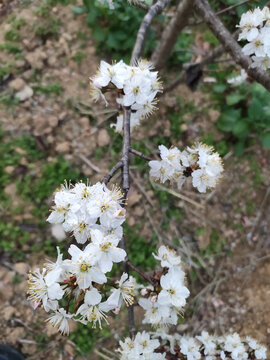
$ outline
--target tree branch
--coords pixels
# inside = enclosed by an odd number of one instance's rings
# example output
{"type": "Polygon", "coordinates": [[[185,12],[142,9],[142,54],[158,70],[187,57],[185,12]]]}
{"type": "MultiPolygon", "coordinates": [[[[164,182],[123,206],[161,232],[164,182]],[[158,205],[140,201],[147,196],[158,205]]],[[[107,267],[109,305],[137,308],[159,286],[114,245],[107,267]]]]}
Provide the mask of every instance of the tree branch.
{"type": "Polygon", "coordinates": [[[221,43],[224,47],[232,56],[235,62],[245,69],[249,76],[264,86],[268,90],[270,90],[270,76],[266,72],[261,70],[257,68],[250,68],[252,61],[248,56],[244,55],[241,48],[230,33],[225,27],[218,17],[214,13],[209,5],[208,0],[194,0],[194,4],[196,8],[203,18],[205,22],[209,27],[213,33],[221,43]]]}
{"type": "Polygon", "coordinates": [[[142,21],[139,29],[137,35],[136,41],[133,50],[130,63],[134,66],[135,61],[139,59],[142,54],[145,42],[149,28],[155,16],[156,16],[162,12],[162,11],[165,7],[170,1],[171,0],[158,0],[157,2],[152,5],[149,9],[147,13],[144,17],[142,21]]]}
{"type": "Polygon", "coordinates": [[[119,169],[123,167],[123,160],[120,160],[110,171],[107,175],[105,175],[102,181],[106,186],[112,178],[119,169]]]}
{"type": "Polygon", "coordinates": [[[142,277],[150,284],[154,285],[154,283],[151,277],[146,274],[134,265],[129,261],[127,261],[127,264],[130,268],[131,269],[138,273],[141,277],[142,277]]]}
{"type": "Polygon", "coordinates": [[[130,138],[130,118],[131,112],[129,107],[123,107],[123,138],[122,159],[123,163],[122,178],[122,187],[124,198],[124,200],[126,200],[130,185],[129,176],[129,160],[130,138]]]}
{"type": "Polygon", "coordinates": [[[162,34],[161,39],[153,54],[152,55],[151,60],[155,68],[158,69],[162,68],[165,64],[168,57],[169,57],[179,35],[188,22],[188,19],[193,9],[193,0],[182,0],[179,4],[175,13],[168,25],[166,27],[162,34]]]}
{"type": "Polygon", "coordinates": [[[147,11],[149,10],[149,6],[146,6],[148,5],[142,3],[139,1],[130,1],[131,5],[135,6],[136,7],[147,11]]]}
{"type": "MultiPolygon", "coordinates": [[[[242,5],[251,1],[252,0],[244,0],[239,3],[235,4],[223,9],[218,11],[218,12],[215,13],[216,16],[223,14],[233,9],[242,5]]],[[[188,25],[192,26],[196,26],[204,23],[204,21],[198,21],[198,22],[190,24],[188,25]]]]}
{"type": "Polygon", "coordinates": [[[136,155],[147,161],[149,161],[153,160],[152,158],[145,155],[141,152],[130,147],[129,151],[135,155],[136,155]]]}

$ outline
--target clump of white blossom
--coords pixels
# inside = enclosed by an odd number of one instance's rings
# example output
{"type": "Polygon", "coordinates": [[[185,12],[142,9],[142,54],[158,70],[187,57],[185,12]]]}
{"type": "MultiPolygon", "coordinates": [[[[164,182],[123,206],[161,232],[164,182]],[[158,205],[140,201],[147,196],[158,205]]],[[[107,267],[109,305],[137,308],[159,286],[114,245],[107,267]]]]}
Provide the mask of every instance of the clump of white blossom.
{"type": "Polygon", "coordinates": [[[259,68],[263,70],[266,70],[270,68],[270,11],[268,7],[264,7],[263,9],[257,8],[250,10],[242,15],[240,21],[239,27],[241,31],[238,40],[245,40],[249,42],[242,49],[245,55],[251,56],[252,61],[251,68],[259,68]]]}
{"type": "Polygon", "coordinates": [[[234,77],[229,78],[227,81],[228,83],[234,87],[236,87],[244,83],[246,80],[248,76],[248,75],[244,69],[241,69],[240,73],[241,74],[234,77]]]}
{"type": "Polygon", "coordinates": [[[149,162],[150,170],[150,175],[153,179],[164,183],[168,180],[172,184],[176,184],[179,190],[188,178],[188,177],[192,177],[192,184],[200,193],[205,193],[207,189],[213,189],[221,177],[223,171],[223,167],[221,159],[218,153],[214,152],[213,147],[198,143],[191,147],[187,147],[184,151],[180,151],[176,146],[169,149],[162,145],[159,146],[161,160],[154,160],[149,162]]]}
{"type": "Polygon", "coordinates": [[[107,273],[111,271],[114,263],[122,262],[126,257],[126,252],[118,246],[123,234],[122,224],[125,220],[125,210],[121,205],[122,193],[116,188],[110,190],[102,183],[98,183],[92,186],[81,182],[72,186],[67,184],[56,191],[54,200],[55,204],[50,215],[47,220],[52,223],[62,224],[65,230],[73,234],[78,243],[87,245],[82,249],[73,244],[69,247],[68,251],[70,258],[63,260],[63,256],[57,247],[58,255],[55,263],[51,262],[47,263],[42,270],[37,269],[29,274],[28,287],[29,298],[33,304],[34,308],[41,307],[51,315],[47,320],[64,334],[69,334],[69,320],[79,321],[85,324],[89,322],[95,327],[97,323],[101,328],[103,319],[107,323],[107,313],[112,310],[115,314],[119,312],[124,301],[127,306],[133,304],[136,285],[135,279],[124,272],[120,279],[113,284],[107,285],[107,273]]]}
{"type": "Polygon", "coordinates": [[[231,334],[224,336],[219,336],[211,335],[204,330],[200,335],[194,337],[186,336],[182,336],[178,334],[170,335],[166,332],[162,331],[158,331],[154,333],[143,332],[137,334],[133,341],[129,337],[120,342],[120,347],[118,350],[121,354],[120,360],[161,359],[212,360],[262,360],[267,359],[267,351],[266,347],[257,343],[257,341],[251,338],[242,338],[236,333],[231,334]]]}
{"type": "Polygon", "coordinates": [[[142,297],[139,300],[139,304],[145,311],[145,317],[143,322],[161,328],[167,325],[176,325],[179,314],[182,315],[183,309],[186,304],[186,299],[190,293],[185,284],[185,274],[181,262],[181,258],[172,250],[163,245],[158,250],[158,255],[153,254],[154,257],[161,262],[162,271],[155,274],[153,285],[142,289],[141,292],[142,297]]]}
{"type": "MultiPolygon", "coordinates": [[[[130,66],[121,61],[111,65],[104,61],[101,61],[99,69],[96,75],[91,80],[91,93],[94,100],[103,99],[108,105],[105,93],[114,91],[117,95],[117,103],[122,106],[131,108],[130,125],[131,130],[135,127],[139,125],[141,120],[149,116],[156,108],[156,103],[155,98],[158,92],[161,92],[162,87],[158,77],[158,73],[153,70],[151,63],[145,60],[138,61],[137,66],[130,66]]],[[[123,130],[123,115],[120,110],[116,124],[110,125],[115,128],[115,131],[121,133],[123,130]]]]}

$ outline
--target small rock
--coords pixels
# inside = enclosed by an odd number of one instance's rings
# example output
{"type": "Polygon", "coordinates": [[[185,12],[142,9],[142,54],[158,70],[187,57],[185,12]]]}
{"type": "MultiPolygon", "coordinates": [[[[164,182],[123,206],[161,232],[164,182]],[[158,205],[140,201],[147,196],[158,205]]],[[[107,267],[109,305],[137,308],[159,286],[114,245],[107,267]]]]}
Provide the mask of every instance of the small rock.
{"type": "Polygon", "coordinates": [[[90,126],[88,117],[81,117],[78,121],[82,128],[86,131],[90,129],[90,126]]]}
{"type": "Polygon", "coordinates": [[[20,274],[22,275],[26,275],[30,269],[30,268],[29,264],[21,262],[19,262],[14,265],[14,269],[20,274]]]}
{"type": "Polygon", "coordinates": [[[45,116],[40,114],[38,116],[33,119],[34,130],[33,132],[35,136],[38,136],[50,133],[52,130],[53,129],[48,126],[48,122],[45,116]]]}
{"type": "Polygon", "coordinates": [[[4,320],[9,321],[12,317],[14,314],[16,310],[15,308],[11,306],[8,306],[4,308],[4,311],[2,317],[3,315],[4,320]]]}
{"type": "Polygon", "coordinates": [[[20,59],[16,61],[15,64],[17,68],[21,68],[25,66],[26,62],[24,61],[26,60],[20,59]]]}
{"type": "Polygon", "coordinates": [[[7,174],[12,174],[14,172],[15,168],[14,166],[6,166],[4,169],[7,174]]]}
{"type": "Polygon", "coordinates": [[[19,99],[20,101],[24,101],[32,97],[33,96],[33,92],[32,88],[26,85],[23,89],[15,94],[15,97],[19,99]]]}
{"type": "Polygon", "coordinates": [[[32,52],[27,54],[25,58],[29,64],[30,64],[32,68],[38,69],[42,69],[44,64],[43,65],[43,60],[47,58],[46,54],[39,48],[32,52]]]}
{"type": "Polygon", "coordinates": [[[9,87],[14,90],[19,91],[23,89],[25,85],[25,84],[24,80],[20,78],[17,78],[9,82],[9,87]]]}
{"type": "Polygon", "coordinates": [[[53,128],[57,126],[58,124],[58,119],[57,117],[52,115],[53,116],[49,116],[48,118],[48,122],[49,126],[53,128]]]}
{"type": "Polygon", "coordinates": [[[64,230],[62,225],[60,224],[53,224],[51,227],[51,232],[53,237],[59,241],[61,241],[65,239],[66,238],[66,234],[64,230]]]}
{"type": "Polygon", "coordinates": [[[23,355],[24,354],[32,355],[37,354],[38,348],[37,350],[37,345],[33,344],[31,344],[23,343],[22,348],[23,355]]]}
{"type": "Polygon", "coordinates": [[[15,150],[18,154],[22,155],[26,155],[26,152],[23,148],[17,147],[16,146],[15,150]]]}
{"type": "Polygon", "coordinates": [[[74,348],[71,344],[67,343],[66,343],[64,347],[64,349],[69,355],[74,356],[75,354],[74,348]]]}
{"type": "Polygon", "coordinates": [[[70,143],[68,141],[64,141],[66,142],[63,142],[57,145],[56,147],[56,151],[60,153],[68,153],[70,150],[70,143]]]}
{"type": "Polygon", "coordinates": [[[16,184],[14,183],[12,183],[8,185],[4,188],[4,193],[9,196],[13,198],[14,196],[15,193],[16,195],[16,189],[17,191],[16,184]]]}
{"type": "Polygon", "coordinates": [[[16,344],[17,340],[23,337],[24,333],[24,328],[22,327],[17,327],[13,329],[12,329],[9,334],[9,337],[8,338],[10,343],[12,344],[16,344]]]}
{"type": "Polygon", "coordinates": [[[97,139],[98,145],[98,146],[102,147],[107,145],[109,144],[111,140],[108,132],[106,129],[101,129],[103,130],[99,131],[97,139]]]}

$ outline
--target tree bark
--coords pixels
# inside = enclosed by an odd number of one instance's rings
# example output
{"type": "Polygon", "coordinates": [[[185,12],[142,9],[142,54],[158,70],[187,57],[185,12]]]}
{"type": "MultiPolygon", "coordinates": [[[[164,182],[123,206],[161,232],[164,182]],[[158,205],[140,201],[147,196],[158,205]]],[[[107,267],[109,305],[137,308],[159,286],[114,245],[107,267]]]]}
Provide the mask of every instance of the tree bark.
{"type": "Polygon", "coordinates": [[[155,68],[158,69],[162,68],[165,64],[167,59],[171,53],[179,35],[183,29],[187,24],[190,14],[192,13],[194,0],[182,0],[178,6],[175,14],[165,29],[162,34],[161,39],[152,56],[151,60],[155,68]]]}
{"type": "Polygon", "coordinates": [[[243,68],[245,69],[249,76],[264,86],[268,90],[270,91],[270,77],[268,73],[257,68],[250,68],[252,61],[250,57],[243,54],[241,47],[226,28],[221,21],[215,14],[212,10],[207,0],[194,0],[195,7],[213,33],[221,43],[224,47],[231,55],[235,62],[243,68]]]}

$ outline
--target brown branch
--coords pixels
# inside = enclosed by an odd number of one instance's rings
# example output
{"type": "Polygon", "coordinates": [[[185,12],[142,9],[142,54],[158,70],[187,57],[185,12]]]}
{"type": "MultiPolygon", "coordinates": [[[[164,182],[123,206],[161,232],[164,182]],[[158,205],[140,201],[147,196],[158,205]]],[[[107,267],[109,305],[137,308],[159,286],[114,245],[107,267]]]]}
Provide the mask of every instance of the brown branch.
{"type": "Polygon", "coordinates": [[[192,12],[193,8],[193,0],[182,0],[179,4],[174,15],[165,29],[162,34],[160,41],[152,55],[151,60],[155,68],[158,69],[162,68],[165,64],[167,59],[171,53],[172,50],[176,42],[179,35],[188,22],[188,19],[192,12]]]}
{"type": "Polygon", "coordinates": [[[106,186],[112,178],[119,169],[123,167],[123,162],[121,159],[110,171],[107,175],[105,175],[102,181],[106,186]]]}
{"type": "Polygon", "coordinates": [[[270,90],[270,76],[266,72],[261,70],[257,68],[250,68],[252,61],[248,56],[244,55],[241,48],[233,37],[220,20],[214,13],[209,5],[208,0],[194,0],[194,4],[196,9],[201,15],[208,26],[227,51],[231,54],[235,62],[245,69],[249,76],[264,86],[268,90],[270,90]]]}
{"type": "Polygon", "coordinates": [[[141,152],[132,148],[130,148],[129,151],[133,154],[138,156],[147,161],[149,161],[153,160],[152,158],[145,155],[141,152]]]}
{"type": "MultiPolygon", "coordinates": [[[[252,0],[243,0],[242,2],[232,5],[215,13],[216,16],[223,14],[229,11],[242,5],[251,1],[252,0]]],[[[203,21],[198,21],[198,22],[191,24],[188,25],[195,26],[200,25],[205,22],[203,21]]]]}
{"type": "Polygon", "coordinates": [[[139,0],[138,2],[134,1],[135,2],[131,1],[130,0],[131,5],[135,6],[136,7],[144,10],[147,11],[149,10],[149,6],[146,6],[148,5],[141,3],[139,0]]]}
{"type": "MultiPolygon", "coordinates": [[[[123,107],[123,136],[122,159],[122,178],[123,206],[127,205],[126,204],[127,195],[129,190],[130,185],[129,172],[129,160],[130,138],[130,119],[131,111],[130,107],[123,107]]],[[[129,330],[131,338],[133,338],[135,334],[136,326],[135,328],[134,311],[133,305],[128,307],[129,330]]],[[[128,263],[128,254],[123,263],[123,271],[129,274],[128,263]]],[[[124,235],[120,242],[120,247],[127,252],[126,249],[126,245],[124,235]]]]}
{"type": "Polygon", "coordinates": [[[130,62],[133,66],[137,59],[138,60],[142,54],[147,35],[147,33],[152,22],[155,16],[156,16],[162,12],[162,11],[165,7],[170,1],[171,0],[158,0],[157,2],[152,5],[149,9],[147,13],[144,17],[142,21],[139,29],[137,35],[136,41],[133,50],[130,62]]]}
{"type": "Polygon", "coordinates": [[[131,269],[138,273],[141,277],[142,277],[149,283],[153,285],[154,285],[153,279],[138,268],[129,261],[127,261],[127,264],[130,268],[131,269]]]}

